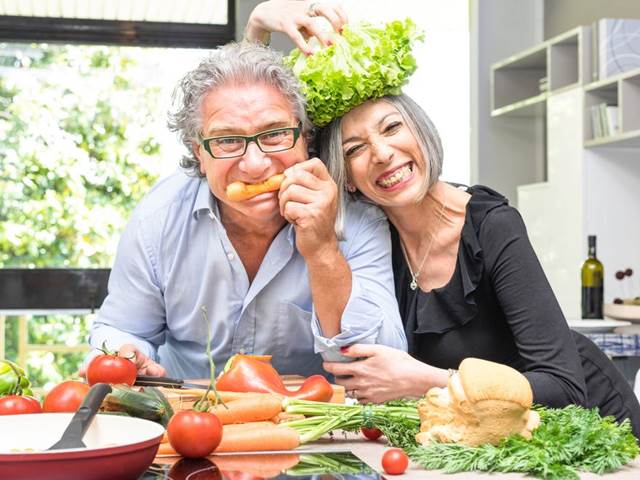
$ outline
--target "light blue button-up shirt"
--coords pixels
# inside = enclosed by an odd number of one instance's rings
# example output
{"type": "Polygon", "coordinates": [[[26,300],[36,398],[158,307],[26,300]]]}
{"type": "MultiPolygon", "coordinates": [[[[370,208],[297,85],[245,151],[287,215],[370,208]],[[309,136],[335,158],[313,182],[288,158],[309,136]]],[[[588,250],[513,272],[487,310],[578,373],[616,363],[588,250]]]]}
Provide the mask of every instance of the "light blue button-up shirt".
{"type": "Polygon", "coordinates": [[[406,341],[395,298],[390,256],[390,243],[387,220],[381,211],[374,206],[352,201],[347,207],[344,238],[339,245],[352,270],[352,290],[341,320],[341,333],[332,338],[323,337],[314,311],[306,263],[295,247],[295,231],[292,225],[285,226],[274,239],[253,281],[249,282],[245,269],[221,223],[216,200],[211,194],[206,180],[176,173],[156,184],[135,210],[121,238],[108,285],[108,294],[91,328],[90,344],[98,348],[103,342],[115,349],[126,343],[133,343],[145,354],[163,365],[171,375],[183,378],[209,377],[206,343],[209,328],[211,332],[211,351],[218,370],[223,367],[229,357],[235,353],[270,354],[275,368],[282,374],[307,375],[324,372],[321,367],[322,359],[334,360],[340,357],[339,347],[355,343],[380,343],[406,350],[406,341]],[[207,307],[208,322],[203,319],[201,306],[207,307]]]}

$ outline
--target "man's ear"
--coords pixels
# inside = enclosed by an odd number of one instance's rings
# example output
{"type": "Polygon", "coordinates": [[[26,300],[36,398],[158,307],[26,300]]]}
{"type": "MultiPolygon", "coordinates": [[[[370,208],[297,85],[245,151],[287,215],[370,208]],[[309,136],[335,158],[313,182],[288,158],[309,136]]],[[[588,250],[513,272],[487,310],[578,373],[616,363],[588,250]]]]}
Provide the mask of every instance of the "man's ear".
{"type": "Polygon", "coordinates": [[[199,167],[201,175],[205,175],[206,171],[205,167],[204,156],[206,152],[202,146],[199,142],[193,141],[191,145],[192,145],[192,152],[193,154],[199,162],[199,167]]]}

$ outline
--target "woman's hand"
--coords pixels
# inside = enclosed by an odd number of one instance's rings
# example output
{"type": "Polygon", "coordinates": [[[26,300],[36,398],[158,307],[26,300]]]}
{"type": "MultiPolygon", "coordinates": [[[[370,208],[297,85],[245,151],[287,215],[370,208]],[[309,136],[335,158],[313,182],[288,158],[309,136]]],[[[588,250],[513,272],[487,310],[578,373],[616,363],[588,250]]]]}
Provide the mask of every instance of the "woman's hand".
{"type": "Polygon", "coordinates": [[[344,386],[347,394],[358,399],[362,403],[380,403],[390,400],[402,398],[422,398],[431,387],[441,387],[447,384],[448,374],[446,370],[436,368],[418,361],[405,352],[384,345],[356,344],[340,351],[343,355],[360,359],[353,362],[327,362],[323,364],[324,369],[334,375],[337,383],[344,386]]]}
{"type": "Polygon", "coordinates": [[[245,32],[245,39],[254,42],[268,44],[271,32],[281,32],[289,36],[295,45],[305,54],[310,55],[314,53],[306,40],[310,37],[315,36],[321,44],[327,46],[331,44],[330,35],[315,21],[315,17],[324,17],[336,32],[340,33],[347,22],[347,16],[341,6],[332,3],[294,0],[270,0],[257,5],[250,15],[245,32]]]}

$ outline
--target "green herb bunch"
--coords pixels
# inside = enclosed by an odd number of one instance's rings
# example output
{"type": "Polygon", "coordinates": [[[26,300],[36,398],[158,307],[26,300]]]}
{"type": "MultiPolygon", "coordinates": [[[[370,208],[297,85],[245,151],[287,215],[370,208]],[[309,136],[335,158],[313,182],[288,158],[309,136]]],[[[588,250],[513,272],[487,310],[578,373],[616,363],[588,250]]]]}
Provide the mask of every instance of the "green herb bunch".
{"type": "Polygon", "coordinates": [[[628,419],[618,425],[613,417],[600,417],[596,408],[591,410],[572,405],[561,409],[535,407],[541,417],[541,424],[533,433],[530,441],[516,435],[506,438],[496,446],[488,444],[476,447],[434,442],[430,445],[411,448],[407,450],[412,459],[427,469],[441,469],[448,473],[468,471],[509,472],[521,472],[547,479],[578,479],[579,470],[601,474],[615,470],[634,459],[640,451],[628,419]]]}
{"type": "Polygon", "coordinates": [[[363,427],[380,429],[392,445],[402,448],[411,448],[417,445],[415,435],[419,432],[420,422],[416,401],[394,401],[376,405],[369,404],[365,405],[358,404],[348,405],[292,399],[287,397],[283,403],[286,413],[305,415],[306,419],[289,421],[286,425],[297,430],[300,435],[301,443],[305,443],[317,440],[327,433],[335,430],[358,431],[363,427]]]}
{"type": "Polygon", "coordinates": [[[401,86],[405,84],[417,65],[411,50],[414,42],[423,38],[410,18],[403,21],[393,21],[380,28],[365,22],[345,25],[341,35],[334,33],[332,38],[333,44],[329,47],[320,49],[308,57],[297,49],[284,59],[302,83],[302,90],[307,100],[307,111],[312,121],[318,126],[323,126],[369,99],[374,99],[389,94],[399,94],[401,86]]]}

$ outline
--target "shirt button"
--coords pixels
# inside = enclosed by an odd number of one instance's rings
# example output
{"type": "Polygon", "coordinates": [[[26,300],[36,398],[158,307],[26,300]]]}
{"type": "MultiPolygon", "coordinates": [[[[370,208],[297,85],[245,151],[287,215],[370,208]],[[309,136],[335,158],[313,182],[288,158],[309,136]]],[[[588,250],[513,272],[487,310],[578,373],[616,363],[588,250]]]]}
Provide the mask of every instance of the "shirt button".
{"type": "Polygon", "coordinates": [[[229,261],[233,261],[235,259],[235,255],[233,253],[229,253],[228,252],[227,257],[229,261]]]}

